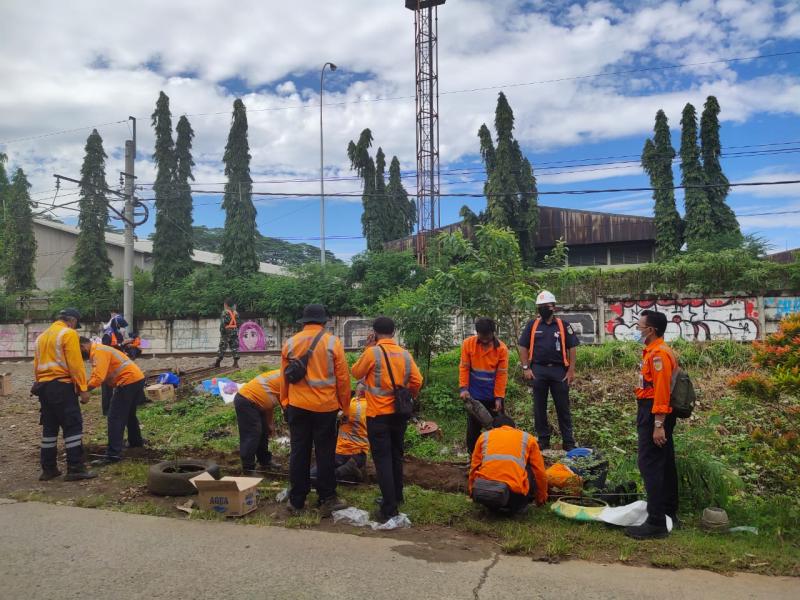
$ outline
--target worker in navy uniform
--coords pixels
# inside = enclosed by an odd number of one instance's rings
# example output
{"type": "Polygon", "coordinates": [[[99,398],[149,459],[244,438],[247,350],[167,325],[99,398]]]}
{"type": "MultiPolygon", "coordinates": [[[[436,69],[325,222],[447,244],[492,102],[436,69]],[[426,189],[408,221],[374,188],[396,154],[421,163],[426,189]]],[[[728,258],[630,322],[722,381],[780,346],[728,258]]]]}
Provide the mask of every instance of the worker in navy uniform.
{"type": "Polygon", "coordinates": [[[520,362],[525,380],[533,387],[533,398],[535,427],[540,448],[544,450],[550,447],[551,430],[548,422],[547,407],[548,394],[552,394],[556,410],[564,450],[575,449],[569,398],[569,388],[573,381],[577,347],[580,343],[570,324],[554,316],[556,305],[555,295],[544,289],[537,297],[538,318],[530,321],[524,329],[518,342],[520,362]]]}

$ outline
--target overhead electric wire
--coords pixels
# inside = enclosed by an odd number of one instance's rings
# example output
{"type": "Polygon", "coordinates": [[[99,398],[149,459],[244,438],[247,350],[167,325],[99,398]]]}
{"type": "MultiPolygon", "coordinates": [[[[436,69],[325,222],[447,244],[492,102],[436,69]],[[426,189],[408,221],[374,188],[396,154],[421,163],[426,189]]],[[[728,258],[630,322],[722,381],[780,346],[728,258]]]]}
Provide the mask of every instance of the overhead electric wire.
{"type": "Polygon", "coordinates": [[[126,123],[127,119],[123,120],[80,127],[55,131],[47,133],[24,137],[1,141],[0,144],[5,145],[25,141],[29,141],[69,133],[73,133],[79,131],[118,124],[126,123]]]}

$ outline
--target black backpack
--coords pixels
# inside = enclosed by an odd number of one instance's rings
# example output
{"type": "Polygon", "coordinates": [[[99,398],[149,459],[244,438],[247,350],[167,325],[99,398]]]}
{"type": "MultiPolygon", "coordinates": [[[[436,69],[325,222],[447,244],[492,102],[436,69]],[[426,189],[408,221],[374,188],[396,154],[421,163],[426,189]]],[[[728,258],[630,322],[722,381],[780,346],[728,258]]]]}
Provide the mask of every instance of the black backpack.
{"type": "Polygon", "coordinates": [[[696,393],[691,379],[686,371],[677,366],[672,374],[671,381],[671,385],[670,404],[672,409],[672,413],[678,418],[689,418],[693,411],[696,400],[696,393]]]}
{"type": "MultiPolygon", "coordinates": [[[[411,416],[413,412],[413,397],[409,388],[397,385],[394,378],[393,373],[386,350],[383,346],[379,346],[383,352],[392,385],[394,396],[394,405],[396,413],[403,416],[411,416]]],[[[375,383],[379,386],[380,382],[375,383]]]]}
{"type": "Polygon", "coordinates": [[[306,353],[301,358],[291,358],[288,365],[284,370],[284,377],[287,382],[291,384],[296,384],[306,377],[308,363],[319,341],[325,333],[324,327],[314,338],[311,345],[306,353]]]}

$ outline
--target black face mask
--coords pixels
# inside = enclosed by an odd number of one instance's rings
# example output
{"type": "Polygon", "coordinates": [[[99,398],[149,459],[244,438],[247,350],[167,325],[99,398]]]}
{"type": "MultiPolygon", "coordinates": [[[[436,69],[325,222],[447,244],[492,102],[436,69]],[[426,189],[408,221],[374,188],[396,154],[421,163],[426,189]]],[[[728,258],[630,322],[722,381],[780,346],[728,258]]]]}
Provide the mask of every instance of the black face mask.
{"type": "Polygon", "coordinates": [[[544,320],[548,320],[552,316],[554,311],[551,307],[547,306],[541,306],[537,308],[539,314],[544,320]]]}

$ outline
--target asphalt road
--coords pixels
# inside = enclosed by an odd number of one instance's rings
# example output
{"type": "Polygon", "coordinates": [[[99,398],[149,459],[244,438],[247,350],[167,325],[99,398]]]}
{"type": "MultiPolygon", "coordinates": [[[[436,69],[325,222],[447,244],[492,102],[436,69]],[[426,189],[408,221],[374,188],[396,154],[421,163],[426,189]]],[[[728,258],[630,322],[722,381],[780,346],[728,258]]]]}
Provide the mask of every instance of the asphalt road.
{"type": "Polygon", "coordinates": [[[223,598],[230,600],[257,598],[296,599],[471,599],[599,599],[752,598],[800,598],[800,580],[752,575],[723,576],[701,571],[671,571],[573,561],[552,565],[500,554],[440,562],[411,543],[394,539],[215,522],[187,521],[36,503],[17,503],[0,500],[0,597],[12,599],[135,598],[223,598]]]}

